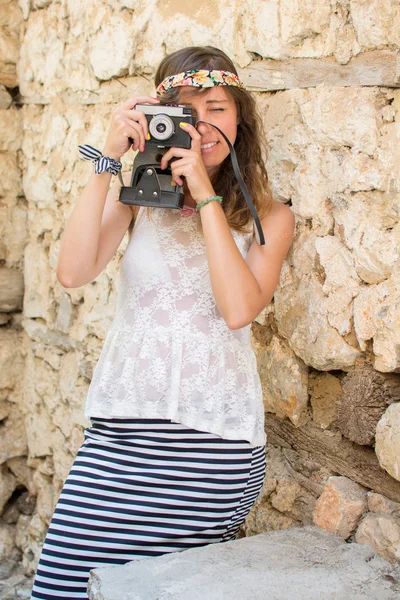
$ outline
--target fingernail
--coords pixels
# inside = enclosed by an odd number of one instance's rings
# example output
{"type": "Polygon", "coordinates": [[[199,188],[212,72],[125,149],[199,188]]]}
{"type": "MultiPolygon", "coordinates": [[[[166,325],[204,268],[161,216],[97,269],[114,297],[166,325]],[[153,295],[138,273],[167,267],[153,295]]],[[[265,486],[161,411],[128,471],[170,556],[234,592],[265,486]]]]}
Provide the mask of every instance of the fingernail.
{"type": "Polygon", "coordinates": [[[147,140],[150,140],[150,135],[148,132],[147,136],[147,140]]]}
{"type": "Polygon", "coordinates": [[[180,126],[184,128],[188,126],[188,123],[182,122],[181,121],[180,126]]]}
{"type": "Polygon", "coordinates": [[[171,186],[175,186],[175,183],[172,179],[171,184],[171,186]]]}

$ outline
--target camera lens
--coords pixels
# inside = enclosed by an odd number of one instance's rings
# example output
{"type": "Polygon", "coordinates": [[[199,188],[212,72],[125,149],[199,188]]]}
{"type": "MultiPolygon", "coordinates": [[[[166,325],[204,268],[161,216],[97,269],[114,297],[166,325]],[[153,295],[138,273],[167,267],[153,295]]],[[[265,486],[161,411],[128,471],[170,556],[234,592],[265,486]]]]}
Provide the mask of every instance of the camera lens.
{"type": "Polygon", "coordinates": [[[166,140],[172,136],[175,132],[173,122],[169,116],[164,114],[158,114],[153,117],[149,124],[149,130],[151,135],[155,140],[159,140],[161,141],[166,140]]]}

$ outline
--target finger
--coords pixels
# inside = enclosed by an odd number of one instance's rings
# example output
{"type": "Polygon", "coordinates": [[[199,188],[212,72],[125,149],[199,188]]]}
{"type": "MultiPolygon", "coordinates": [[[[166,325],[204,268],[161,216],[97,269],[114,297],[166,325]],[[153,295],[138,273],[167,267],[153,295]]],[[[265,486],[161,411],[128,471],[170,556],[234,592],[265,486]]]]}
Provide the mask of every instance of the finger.
{"type": "Polygon", "coordinates": [[[190,150],[182,148],[178,148],[172,147],[163,155],[160,165],[160,168],[163,169],[167,167],[169,162],[173,157],[182,158],[186,156],[190,156],[190,150]]]}
{"type": "Polygon", "coordinates": [[[190,166],[191,163],[184,159],[182,159],[173,162],[171,166],[172,181],[179,185],[183,185],[182,176],[185,177],[186,170],[185,172],[186,167],[190,166]]]}
{"type": "Polygon", "coordinates": [[[121,105],[121,108],[126,109],[133,109],[136,105],[137,104],[143,103],[154,104],[159,104],[160,100],[150,96],[133,96],[130,98],[125,102],[121,105]]]}
{"type": "Polygon", "coordinates": [[[139,149],[140,147],[144,148],[144,142],[143,131],[141,130],[141,126],[134,121],[130,120],[124,120],[124,124],[125,123],[127,127],[124,132],[127,137],[133,139],[132,149],[135,151],[139,149]]]}
{"type": "Polygon", "coordinates": [[[192,140],[191,149],[195,151],[200,153],[201,151],[201,136],[197,130],[196,131],[195,127],[188,123],[182,122],[181,121],[180,126],[180,127],[189,134],[192,140]]]}
{"type": "Polygon", "coordinates": [[[149,139],[149,132],[148,123],[147,119],[145,115],[146,114],[141,111],[135,110],[128,110],[130,111],[126,111],[129,118],[131,118],[141,124],[143,129],[145,141],[149,139]]]}
{"type": "Polygon", "coordinates": [[[144,151],[145,147],[145,135],[143,130],[142,125],[133,120],[133,119],[128,118],[124,120],[126,121],[135,132],[133,139],[138,142],[137,146],[139,147],[135,148],[136,149],[140,148],[141,151],[144,151]]]}

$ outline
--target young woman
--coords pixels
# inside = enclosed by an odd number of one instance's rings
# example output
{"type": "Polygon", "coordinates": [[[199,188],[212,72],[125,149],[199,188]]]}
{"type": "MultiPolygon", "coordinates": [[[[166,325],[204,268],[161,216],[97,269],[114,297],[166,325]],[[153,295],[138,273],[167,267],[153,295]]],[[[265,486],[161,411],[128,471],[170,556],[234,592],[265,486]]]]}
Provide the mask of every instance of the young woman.
{"type": "Polygon", "coordinates": [[[261,127],[253,97],[242,87],[231,59],[214,47],[187,47],[164,58],[155,75],[158,97],[131,97],[114,111],[102,155],[71,215],[63,235],[57,275],[64,287],[77,287],[93,280],[113,257],[126,231],[130,230],[129,242],[123,257],[116,314],[106,340],[89,389],[85,414],[92,420],[58,501],[42,552],[33,589],[32,599],[85,598],[90,569],[233,539],[261,490],[265,471],[265,437],[262,392],[250,339],[251,322],[271,300],[279,278],[281,267],[293,237],[294,221],[292,210],[271,198],[261,150],[261,127]],[[149,128],[144,114],[134,108],[139,103],[158,104],[160,99],[166,103],[191,105],[197,120],[216,124],[234,145],[242,174],[261,220],[266,245],[259,245],[254,238],[251,215],[233,173],[227,142],[210,124],[181,125],[191,138],[191,149],[170,148],[160,161],[163,169],[171,162],[173,182],[184,186],[184,209],[130,207],[118,202],[118,184],[108,191],[111,177],[120,167],[120,157],[131,148],[144,152],[149,128]]]}

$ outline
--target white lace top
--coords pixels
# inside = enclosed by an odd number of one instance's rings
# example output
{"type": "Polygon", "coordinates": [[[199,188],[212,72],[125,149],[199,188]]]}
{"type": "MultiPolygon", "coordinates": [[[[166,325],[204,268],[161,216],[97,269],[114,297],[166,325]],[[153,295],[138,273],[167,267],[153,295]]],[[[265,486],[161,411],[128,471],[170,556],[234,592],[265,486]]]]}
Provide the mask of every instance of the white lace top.
{"type": "MultiPolygon", "coordinates": [[[[163,418],[172,420],[193,428],[217,434],[226,439],[248,440],[253,447],[265,444],[264,415],[261,384],[257,370],[256,359],[250,340],[250,325],[236,330],[229,329],[215,303],[210,280],[206,250],[199,212],[184,217],[179,209],[153,209],[150,219],[145,208],[140,206],[132,234],[122,260],[116,314],[107,336],[89,388],[85,417],[116,418],[163,418]]],[[[232,230],[232,234],[243,257],[248,253],[253,233],[245,234],[232,230]]]]}

